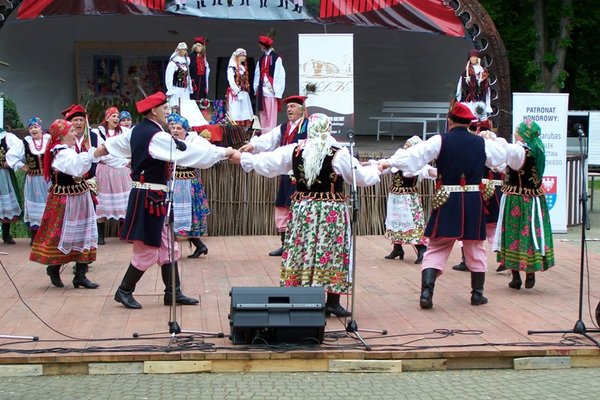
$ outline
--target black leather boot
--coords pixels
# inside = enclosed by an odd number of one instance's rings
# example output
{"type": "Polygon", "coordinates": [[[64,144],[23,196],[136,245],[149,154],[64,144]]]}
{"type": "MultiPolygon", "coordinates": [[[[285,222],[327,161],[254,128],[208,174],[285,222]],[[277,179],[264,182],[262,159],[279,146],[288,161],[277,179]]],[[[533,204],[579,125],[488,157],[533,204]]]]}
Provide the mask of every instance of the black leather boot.
{"type": "Polygon", "coordinates": [[[205,254],[205,255],[208,253],[208,249],[206,245],[202,242],[200,238],[189,238],[188,241],[195,246],[195,251],[190,255],[188,255],[188,258],[198,258],[200,255],[205,254]]]}
{"type": "MultiPolygon", "coordinates": [[[[199,303],[199,299],[192,298],[187,296],[182,293],[181,289],[177,263],[174,264],[175,272],[175,298],[176,304],[189,305],[194,305],[199,303]]],[[[171,305],[172,301],[171,269],[171,264],[165,264],[161,266],[161,272],[164,285],[165,283],[164,305],[171,305]]]]}
{"type": "Polygon", "coordinates": [[[285,232],[281,232],[280,234],[281,238],[281,247],[278,249],[273,251],[268,254],[270,256],[274,256],[281,257],[284,251],[283,247],[285,238],[285,232]]]}
{"type": "Polygon", "coordinates": [[[417,251],[417,257],[414,263],[417,264],[421,264],[423,260],[424,255],[427,249],[427,246],[420,244],[416,245],[415,246],[415,247],[417,251]]]}
{"type": "Polygon", "coordinates": [[[97,223],[98,237],[98,242],[97,240],[98,245],[105,245],[105,223],[97,223]]]}
{"type": "Polygon", "coordinates": [[[16,243],[10,234],[10,227],[11,223],[2,223],[2,234],[3,242],[6,244],[16,244],[16,243]]]}
{"type": "Polygon", "coordinates": [[[529,289],[534,287],[535,285],[535,273],[526,273],[525,288],[529,289]]]}
{"type": "Polygon", "coordinates": [[[38,231],[38,230],[36,227],[35,229],[31,229],[30,234],[31,234],[30,245],[31,246],[32,246],[38,231]]]}
{"type": "Polygon", "coordinates": [[[484,284],[485,280],[485,272],[471,272],[471,285],[472,289],[471,294],[471,305],[477,306],[488,303],[488,299],[483,295],[484,284]]]}
{"type": "Polygon", "coordinates": [[[432,309],[433,305],[432,299],[436,280],[437,276],[437,270],[433,268],[428,268],[423,270],[422,271],[422,285],[420,299],[419,304],[422,309],[432,309]]]}
{"type": "Polygon", "coordinates": [[[50,278],[52,284],[56,287],[62,288],[64,285],[60,277],[60,271],[61,265],[48,265],[46,271],[47,269],[47,274],[50,278]]]}
{"type": "Polygon", "coordinates": [[[331,293],[327,293],[326,306],[325,310],[325,314],[328,318],[332,314],[339,317],[350,317],[352,314],[341,306],[340,301],[340,294],[331,293]]]}
{"type": "Polygon", "coordinates": [[[138,303],[132,295],[135,289],[137,283],[141,278],[145,272],[136,268],[131,264],[130,264],[124,276],[120,285],[115,294],[114,300],[123,304],[126,308],[133,309],[141,309],[142,307],[140,303],[138,303]]]}
{"type": "Polygon", "coordinates": [[[468,267],[466,264],[464,254],[464,250],[465,249],[461,248],[461,252],[462,256],[461,263],[458,264],[452,267],[453,270],[462,271],[467,272],[465,271],[469,271],[468,267]]]}
{"type": "Polygon", "coordinates": [[[513,289],[520,290],[522,283],[521,277],[520,276],[520,272],[517,270],[511,270],[512,276],[512,280],[509,282],[508,286],[513,289]]]}
{"type": "Polygon", "coordinates": [[[86,276],[87,264],[83,263],[76,263],[75,268],[75,275],[73,279],[73,284],[75,288],[79,288],[79,286],[83,286],[84,288],[91,289],[95,289],[99,287],[99,285],[90,281],[86,276]]]}
{"type": "Polygon", "coordinates": [[[394,259],[398,256],[399,260],[403,260],[404,256],[404,251],[402,247],[402,244],[398,243],[394,243],[393,249],[390,254],[387,255],[383,258],[388,259],[394,259]]]}

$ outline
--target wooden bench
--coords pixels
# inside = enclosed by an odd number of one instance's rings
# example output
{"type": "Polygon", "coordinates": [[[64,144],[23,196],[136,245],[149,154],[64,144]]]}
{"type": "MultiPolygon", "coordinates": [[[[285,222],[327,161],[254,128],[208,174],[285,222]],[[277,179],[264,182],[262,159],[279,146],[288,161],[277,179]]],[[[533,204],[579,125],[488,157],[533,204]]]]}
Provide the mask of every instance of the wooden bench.
{"type": "MultiPolygon", "coordinates": [[[[381,134],[390,134],[392,141],[395,135],[393,128],[394,124],[420,124],[422,127],[422,139],[426,140],[428,133],[438,133],[445,129],[446,116],[450,105],[449,102],[419,102],[397,101],[385,101],[382,106],[382,115],[369,117],[377,122],[377,140],[378,142],[381,134]],[[431,124],[434,124],[436,130],[429,132],[427,131],[431,124]]],[[[404,137],[409,135],[400,135],[404,137]]]]}

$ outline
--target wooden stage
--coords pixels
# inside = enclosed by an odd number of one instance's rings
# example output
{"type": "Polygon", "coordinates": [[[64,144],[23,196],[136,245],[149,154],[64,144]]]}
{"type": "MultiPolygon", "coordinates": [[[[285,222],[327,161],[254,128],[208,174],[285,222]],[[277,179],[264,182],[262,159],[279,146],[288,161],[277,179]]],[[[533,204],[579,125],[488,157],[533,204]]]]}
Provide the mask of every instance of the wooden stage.
{"type": "MultiPolygon", "coordinates": [[[[373,349],[368,352],[361,342],[346,334],[326,334],[323,345],[266,347],[232,344],[229,338],[230,288],[237,286],[278,286],[279,259],[266,255],[280,242],[276,236],[206,237],[209,254],[195,260],[185,257],[192,252],[185,244],[180,268],[185,294],[201,297],[201,306],[178,306],[176,319],[183,330],[223,332],[224,338],[177,335],[177,343],[169,343],[168,326],[170,308],[162,304],[163,287],[159,268],[152,268],[144,275],[135,292],[135,297],[144,307],[140,310],[128,310],[112,299],[128,264],[131,248],[128,244],[111,237],[99,250],[98,258],[87,275],[101,286],[96,290],[73,289],[71,265],[66,266],[61,275],[66,287],[62,289],[51,286],[44,267],[28,261],[29,239],[18,239],[15,246],[0,245],[0,251],[9,252],[0,259],[10,277],[0,270],[0,335],[39,336],[39,341],[0,338],[0,364],[36,366],[40,374],[86,374],[102,365],[104,371],[114,365],[117,372],[194,371],[329,371],[336,360],[402,360],[402,370],[438,370],[462,368],[512,368],[514,358],[537,356],[570,356],[571,366],[600,366],[600,349],[584,337],[572,334],[576,341],[564,340],[561,334],[527,335],[528,330],[570,330],[578,318],[579,242],[561,240],[561,235],[555,235],[556,267],[538,275],[535,289],[517,291],[508,288],[509,273],[496,273],[495,256],[489,253],[490,269],[484,289],[490,303],[478,307],[470,306],[470,278],[468,273],[450,270],[459,261],[460,251],[455,248],[445,273],[437,280],[433,310],[420,310],[418,303],[420,288],[420,266],[414,265],[415,253],[408,247],[404,261],[383,259],[392,246],[381,236],[362,236],[357,238],[357,283],[355,319],[361,329],[386,329],[387,335],[363,332],[362,336],[373,349]],[[160,334],[135,339],[133,332],[160,334]]],[[[594,310],[599,300],[600,252],[591,248],[588,255],[591,287],[597,291],[585,295],[584,321],[589,331],[594,327],[588,305],[594,310]]],[[[335,318],[328,318],[326,330],[343,329],[346,324],[335,318]]],[[[593,332],[592,337],[600,341],[600,334],[593,332]]]]}

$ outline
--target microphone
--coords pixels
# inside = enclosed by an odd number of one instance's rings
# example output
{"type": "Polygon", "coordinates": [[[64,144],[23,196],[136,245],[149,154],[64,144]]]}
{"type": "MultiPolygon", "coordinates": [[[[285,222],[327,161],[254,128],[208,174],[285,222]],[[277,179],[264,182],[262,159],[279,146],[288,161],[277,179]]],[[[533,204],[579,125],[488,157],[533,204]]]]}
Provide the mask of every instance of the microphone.
{"type": "Polygon", "coordinates": [[[348,130],[346,134],[347,138],[352,142],[354,140],[355,132],[352,130],[348,130]]]}
{"type": "Polygon", "coordinates": [[[177,150],[184,151],[187,149],[187,145],[182,141],[178,139],[173,136],[171,136],[176,145],[177,150]]]}
{"type": "Polygon", "coordinates": [[[578,123],[574,125],[574,128],[577,132],[579,137],[585,137],[585,133],[583,129],[583,126],[579,123],[578,123]]]}

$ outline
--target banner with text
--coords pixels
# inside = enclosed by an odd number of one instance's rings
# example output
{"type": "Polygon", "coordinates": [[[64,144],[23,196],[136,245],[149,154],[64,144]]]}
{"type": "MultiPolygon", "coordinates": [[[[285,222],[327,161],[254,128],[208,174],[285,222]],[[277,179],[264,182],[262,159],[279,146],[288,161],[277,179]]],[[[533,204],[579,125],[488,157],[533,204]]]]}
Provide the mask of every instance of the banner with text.
{"type": "Polygon", "coordinates": [[[354,95],[353,34],[300,34],[298,39],[299,43],[299,94],[307,95],[307,108],[308,114],[319,112],[328,115],[332,121],[332,134],[337,135],[344,133],[354,128],[354,95]]]}
{"type": "Polygon", "coordinates": [[[546,164],[542,185],[545,192],[552,228],[553,233],[567,233],[567,193],[566,170],[567,124],[569,95],[564,93],[513,93],[513,129],[527,118],[533,119],[541,128],[541,139],[545,146],[546,164]]]}

